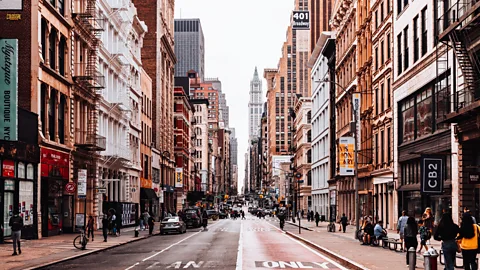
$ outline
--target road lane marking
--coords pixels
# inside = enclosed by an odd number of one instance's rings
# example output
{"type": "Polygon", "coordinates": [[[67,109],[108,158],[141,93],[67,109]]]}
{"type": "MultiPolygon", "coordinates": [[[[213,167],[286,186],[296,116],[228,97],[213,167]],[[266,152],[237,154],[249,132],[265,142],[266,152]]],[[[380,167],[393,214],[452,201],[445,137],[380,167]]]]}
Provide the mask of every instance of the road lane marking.
{"type": "Polygon", "coordinates": [[[242,266],[243,260],[243,223],[241,223],[240,229],[240,233],[238,247],[237,257],[236,270],[242,270],[243,268],[243,264],[242,266]]]}
{"type": "MultiPolygon", "coordinates": [[[[177,245],[194,236],[202,232],[204,230],[201,230],[197,232],[175,243],[160,251],[142,260],[142,262],[144,262],[164,252],[177,245]]],[[[139,265],[139,262],[138,262],[133,265],[125,269],[126,270],[132,269],[133,268],[138,265],[139,265]]],[[[212,227],[217,225],[221,223],[217,223],[210,226],[212,227]]]]}
{"type": "MultiPolygon", "coordinates": [[[[282,232],[283,235],[293,241],[302,246],[306,249],[310,251],[314,254],[318,256],[327,261],[339,269],[345,270],[349,270],[348,269],[340,265],[336,262],[329,258],[323,255],[304,244],[297,240],[289,236],[283,231],[281,229],[270,223],[267,223],[271,226],[282,232]]],[[[324,268],[327,269],[329,268],[324,268]]]]}

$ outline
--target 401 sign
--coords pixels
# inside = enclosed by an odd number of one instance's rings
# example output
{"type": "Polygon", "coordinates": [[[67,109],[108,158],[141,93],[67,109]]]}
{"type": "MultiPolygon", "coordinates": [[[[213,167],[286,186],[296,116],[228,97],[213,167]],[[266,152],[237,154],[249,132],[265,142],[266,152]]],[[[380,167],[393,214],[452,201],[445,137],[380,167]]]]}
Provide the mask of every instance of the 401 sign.
{"type": "Polygon", "coordinates": [[[309,30],[310,28],[310,24],[309,11],[293,11],[292,18],[292,25],[293,29],[298,30],[309,30]]]}

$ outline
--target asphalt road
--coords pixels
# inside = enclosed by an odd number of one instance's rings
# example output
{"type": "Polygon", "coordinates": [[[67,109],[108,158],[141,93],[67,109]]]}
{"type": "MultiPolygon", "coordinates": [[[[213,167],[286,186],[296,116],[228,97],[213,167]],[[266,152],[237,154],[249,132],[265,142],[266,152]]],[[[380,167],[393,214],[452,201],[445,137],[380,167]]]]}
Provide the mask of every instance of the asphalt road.
{"type": "Polygon", "coordinates": [[[268,222],[269,218],[260,220],[248,214],[246,220],[221,220],[209,225],[207,232],[199,229],[190,229],[186,234],[174,235],[165,235],[152,237],[95,254],[61,263],[44,269],[121,269],[125,270],[136,269],[222,269],[229,270],[252,269],[345,269],[338,264],[288,236],[282,232],[276,227],[274,222],[268,222]]]}

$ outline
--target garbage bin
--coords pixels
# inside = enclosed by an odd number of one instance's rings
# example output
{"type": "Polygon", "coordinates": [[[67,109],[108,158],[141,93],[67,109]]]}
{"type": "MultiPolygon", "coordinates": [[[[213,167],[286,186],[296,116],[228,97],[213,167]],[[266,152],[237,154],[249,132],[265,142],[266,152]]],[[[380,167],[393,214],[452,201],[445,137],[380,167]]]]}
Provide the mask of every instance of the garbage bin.
{"type": "Polygon", "coordinates": [[[322,222],[326,221],[326,216],[325,215],[321,215],[320,221],[321,220],[322,222]]]}

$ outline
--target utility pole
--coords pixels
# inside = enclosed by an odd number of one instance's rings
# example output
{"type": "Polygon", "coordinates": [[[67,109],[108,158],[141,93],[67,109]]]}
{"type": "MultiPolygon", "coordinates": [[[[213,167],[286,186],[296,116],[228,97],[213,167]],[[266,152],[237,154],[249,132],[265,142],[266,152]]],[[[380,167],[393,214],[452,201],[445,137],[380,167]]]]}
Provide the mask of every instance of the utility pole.
{"type": "Polygon", "coordinates": [[[359,139],[357,135],[357,123],[360,119],[357,119],[357,110],[360,110],[360,104],[355,104],[354,99],[352,94],[352,99],[353,119],[353,125],[354,123],[352,130],[353,130],[354,142],[354,168],[355,174],[354,172],[355,190],[355,222],[356,222],[355,239],[357,238],[357,233],[356,233],[359,229],[359,218],[360,212],[359,191],[358,168],[358,150],[357,143],[359,139]]]}

